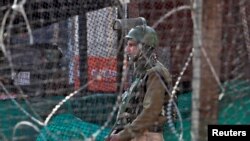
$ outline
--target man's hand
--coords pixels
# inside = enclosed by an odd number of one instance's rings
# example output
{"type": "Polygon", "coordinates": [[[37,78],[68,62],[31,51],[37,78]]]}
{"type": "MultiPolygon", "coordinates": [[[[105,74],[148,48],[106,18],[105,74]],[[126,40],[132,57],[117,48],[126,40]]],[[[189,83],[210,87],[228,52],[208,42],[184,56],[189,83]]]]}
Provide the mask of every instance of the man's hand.
{"type": "Polygon", "coordinates": [[[110,141],[111,137],[109,137],[111,136],[107,137],[106,136],[105,141],[110,141]]]}
{"type": "Polygon", "coordinates": [[[106,139],[105,141],[120,141],[119,138],[120,137],[116,134],[113,134],[107,138],[106,139]]]}

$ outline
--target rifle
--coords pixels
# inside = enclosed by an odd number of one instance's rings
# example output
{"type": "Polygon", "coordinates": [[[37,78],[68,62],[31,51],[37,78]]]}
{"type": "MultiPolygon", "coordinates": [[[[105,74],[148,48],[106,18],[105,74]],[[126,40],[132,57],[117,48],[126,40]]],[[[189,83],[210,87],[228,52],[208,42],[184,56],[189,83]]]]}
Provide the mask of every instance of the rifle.
{"type": "Polygon", "coordinates": [[[117,129],[116,129],[118,124],[117,124],[119,120],[119,118],[121,115],[121,114],[125,112],[127,105],[132,97],[133,97],[133,94],[132,93],[137,86],[140,81],[140,78],[136,78],[136,79],[131,85],[129,89],[122,94],[122,99],[121,97],[122,102],[120,106],[119,107],[117,115],[116,120],[112,128],[111,127],[111,131],[107,137],[107,138],[112,134],[117,133],[121,130],[117,129]]]}

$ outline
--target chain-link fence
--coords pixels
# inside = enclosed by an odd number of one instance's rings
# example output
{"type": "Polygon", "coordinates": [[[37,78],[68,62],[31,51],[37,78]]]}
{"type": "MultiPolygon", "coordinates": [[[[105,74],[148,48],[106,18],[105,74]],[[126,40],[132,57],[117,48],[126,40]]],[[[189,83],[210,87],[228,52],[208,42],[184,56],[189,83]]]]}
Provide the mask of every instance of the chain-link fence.
{"type": "Polygon", "coordinates": [[[250,46],[249,41],[249,10],[250,2],[246,0],[223,0],[219,1],[177,0],[83,0],[76,1],[61,0],[6,0],[0,2],[0,44],[1,50],[0,63],[0,139],[5,141],[12,140],[18,141],[37,140],[82,140],[93,137],[101,141],[108,135],[116,117],[116,111],[119,105],[118,96],[132,83],[125,70],[127,65],[124,53],[125,42],[124,37],[128,30],[126,19],[120,28],[115,28],[115,21],[125,19],[144,17],[147,24],[156,30],[159,40],[159,45],[156,50],[159,61],[170,70],[172,76],[174,88],[172,92],[178,96],[177,107],[175,107],[179,113],[176,123],[169,122],[164,125],[164,139],[169,140],[206,140],[207,124],[249,124],[249,94],[250,90],[249,79],[250,46]]]}

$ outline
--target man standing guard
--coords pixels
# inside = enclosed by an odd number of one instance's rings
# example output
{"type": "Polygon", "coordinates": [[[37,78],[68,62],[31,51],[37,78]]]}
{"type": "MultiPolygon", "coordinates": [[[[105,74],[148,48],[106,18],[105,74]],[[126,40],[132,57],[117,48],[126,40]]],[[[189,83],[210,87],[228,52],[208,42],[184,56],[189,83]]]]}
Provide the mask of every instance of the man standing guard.
{"type": "Polygon", "coordinates": [[[156,55],[154,51],[158,44],[158,38],[156,33],[154,29],[149,26],[145,25],[140,25],[131,29],[127,35],[126,34],[127,43],[125,51],[128,56],[129,60],[133,62],[133,82],[131,86],[122,96],[122,104],[120,105],[117,117],[117,121],[111,135],[107,139],[107,141],[164,141],[163,134],[163,126],[167,119],[165,110],[168,101],[170,97],[171,87],[171,76],[167,68],[158,61],[156,55]]]}

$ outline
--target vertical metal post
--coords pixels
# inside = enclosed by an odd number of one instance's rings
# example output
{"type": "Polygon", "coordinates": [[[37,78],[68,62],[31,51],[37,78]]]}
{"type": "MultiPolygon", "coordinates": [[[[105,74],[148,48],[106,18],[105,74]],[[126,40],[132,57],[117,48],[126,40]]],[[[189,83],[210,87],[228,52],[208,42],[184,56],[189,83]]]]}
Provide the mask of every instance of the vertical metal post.
{"type": "Polygon", "coordinates": [[[201,55],[202,39],[202,30],[201,32],[202,24],[202,6],[203,0],[193,0],[192,7],[193,30],[193,50],[194,48],[193,57],[193,69],[192,88],[192,108],[191,131],[191,135],[192,141],[199,141],[199,120],[200,114],[199,116],[200,98],[200,87],[201,69],[200,71],[201,65],[201,61],[200,59],[201,55]]]}
{"type": "MultiPolygon", "coordinates": [[[[87,46],[87,18],[86,11],[83,11],[82,14],[79,15],[79,23],[80,25],[78,29],[79,30],[78,33],[80,38],[79,39],[79,71],[80,87],[88,83],[87,72],[88,72],[87,69],[88,69],[87,60],[88,55],[87,52],[88,47],[87,46]]],[[[86,89],[85,91],[87,91],[86,89]]]]}
{"type": "Polygon", "coordinates": [[[219,95],[220,79],[219,75],[220,71],[220,52],[221,46],[222,16],[220,1],[214,0],[206,1],[198,0],[194,0],[192,14],[194,31],[193,44],[194,48],[193,63],[193,77],[192,86],[193,90],[192,101],[192,128],[191,126],[192,134],[192,141],[207,141],[207,126],[210,124],[217,124],[218,99],[219,95]]]}

